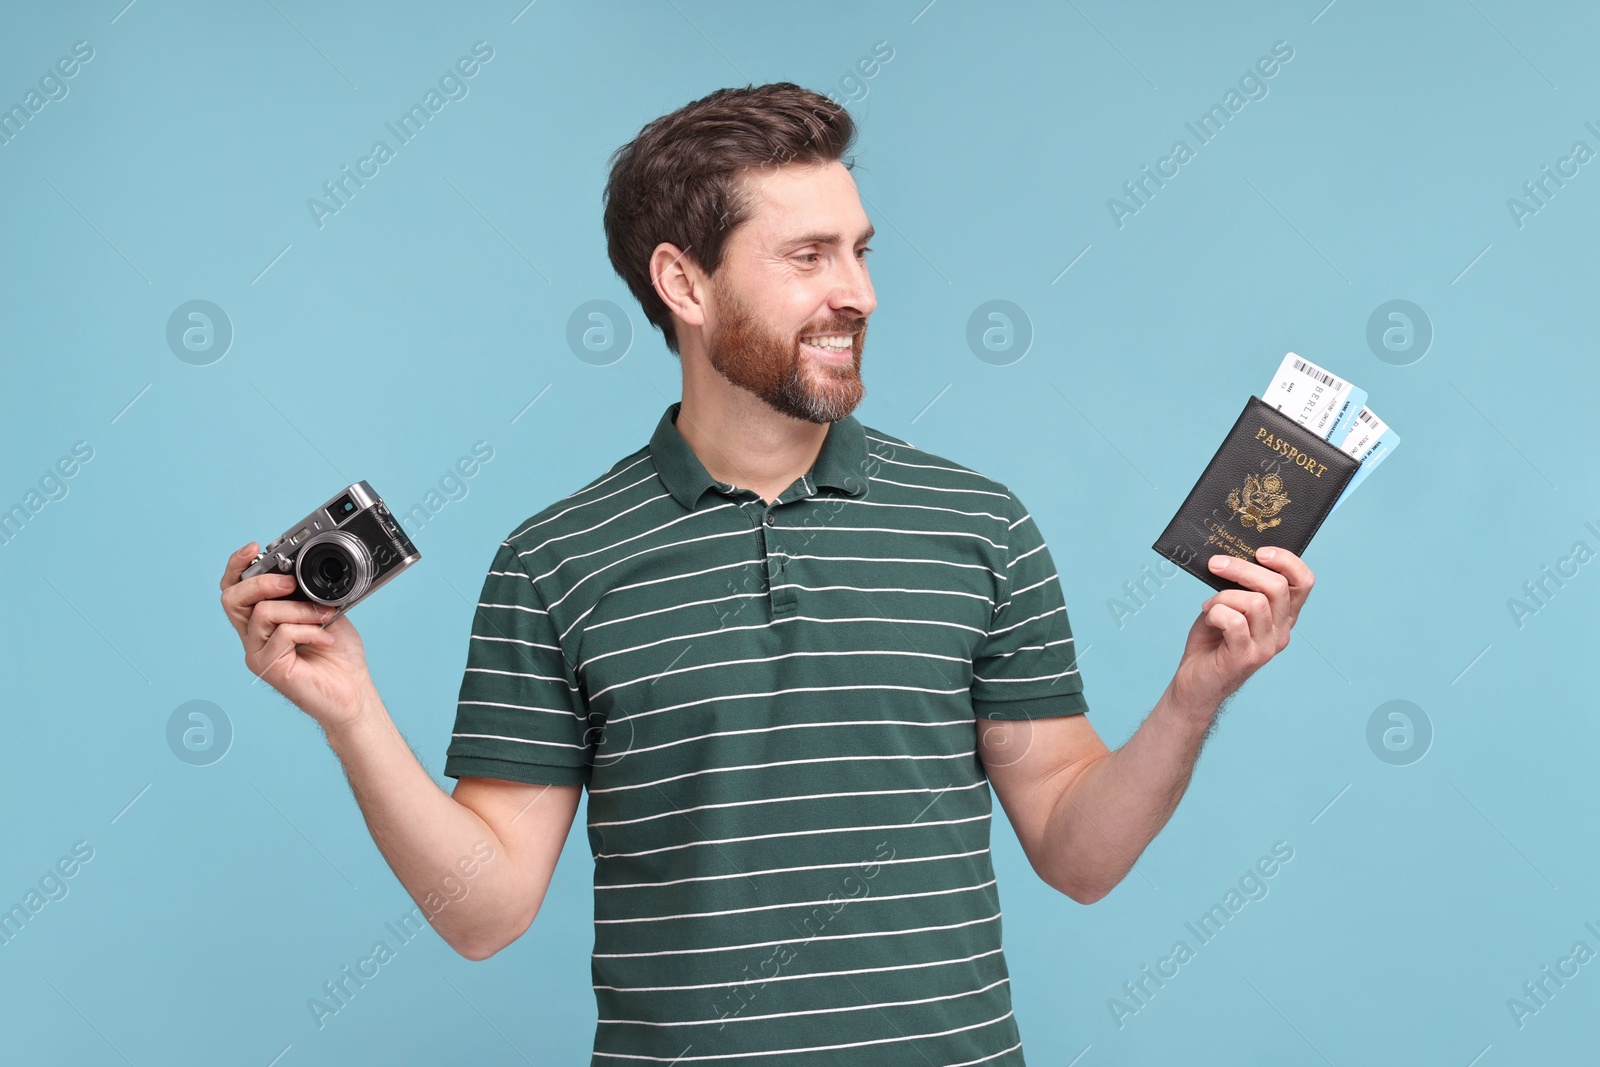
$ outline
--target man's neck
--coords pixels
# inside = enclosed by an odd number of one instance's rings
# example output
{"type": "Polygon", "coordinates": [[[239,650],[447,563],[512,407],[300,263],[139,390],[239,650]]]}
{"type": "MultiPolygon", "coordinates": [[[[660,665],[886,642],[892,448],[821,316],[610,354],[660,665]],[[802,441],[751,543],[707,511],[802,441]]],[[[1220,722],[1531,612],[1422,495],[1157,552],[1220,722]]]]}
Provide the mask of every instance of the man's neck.
{"type": "Polygon", "coordinates": [[[744,390],[698,387],[690,375],[685,375],[682,401],[675,426],[713,478],[754,492],[770,503],[814,465],[830,426],[784,416],[744,390]]]}

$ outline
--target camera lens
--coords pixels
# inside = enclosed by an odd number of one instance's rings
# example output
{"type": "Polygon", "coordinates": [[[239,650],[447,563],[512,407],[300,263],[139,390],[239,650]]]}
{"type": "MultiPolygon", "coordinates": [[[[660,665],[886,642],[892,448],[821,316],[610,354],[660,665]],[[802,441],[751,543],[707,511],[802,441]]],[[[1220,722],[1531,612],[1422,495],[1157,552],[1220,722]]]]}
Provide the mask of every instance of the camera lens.
{"type": "Polygon", "coordinates": [[[297,576],[308,595],[315,601],[336,606],[346,602],[365,590],[370,582],[372,570],[365,546],[357,539],[344,532],[332,532],[307,542],[299,554],[296,563],[297,576]]]}
{"type": "Polygon", "coordinates": [[[348,595],[354,576],[354,569],[347,550],[342,546],[330,543],[323,543],[307,550],[301,565],[301,574],[309,591],[319,599],[327,601],[337,601],[348,595]]]}

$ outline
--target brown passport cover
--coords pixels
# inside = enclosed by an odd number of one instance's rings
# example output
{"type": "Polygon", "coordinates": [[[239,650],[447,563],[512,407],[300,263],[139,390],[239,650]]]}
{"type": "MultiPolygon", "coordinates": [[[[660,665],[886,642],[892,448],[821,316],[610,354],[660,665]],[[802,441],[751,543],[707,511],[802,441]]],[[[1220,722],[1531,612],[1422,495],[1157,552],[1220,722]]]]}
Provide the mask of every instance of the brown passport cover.
{"type": "Polygon", "coordinates": [[[1156,551],[1217,590],[1246,588],[1210,572],[1207,563],[1211,556],[1223,552],[1252,561],[1257,548],[1276,545],[1301,556],[1360,463],[1253,395],[1175,515],[1153,546],[1156,551]]]}

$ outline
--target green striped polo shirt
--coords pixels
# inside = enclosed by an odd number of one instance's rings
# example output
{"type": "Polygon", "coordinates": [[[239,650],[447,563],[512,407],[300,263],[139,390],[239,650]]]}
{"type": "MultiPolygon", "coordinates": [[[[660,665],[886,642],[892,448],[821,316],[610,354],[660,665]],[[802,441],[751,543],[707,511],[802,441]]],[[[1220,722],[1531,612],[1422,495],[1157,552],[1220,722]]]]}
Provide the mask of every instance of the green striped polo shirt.
{"type": "Polygon", "coordinates": [[[1087,712],[1061,585],[1045,541],[1021,500],[1002,484],[848,417],[830,424],[814,466],[772,502],[712,478],[674,425],[681,404],[670,404],[646,446],[519,525],[497,549],[476,613],[445,774],[587,786],[587,831],[595,865],[592,976],[599,1014],[591,1064],[912,1065],[1023,1064],[1003,951],[1000,897],[990,857],[991,790],[977,751],[976,718],[1025,719],[1087,712]]]}

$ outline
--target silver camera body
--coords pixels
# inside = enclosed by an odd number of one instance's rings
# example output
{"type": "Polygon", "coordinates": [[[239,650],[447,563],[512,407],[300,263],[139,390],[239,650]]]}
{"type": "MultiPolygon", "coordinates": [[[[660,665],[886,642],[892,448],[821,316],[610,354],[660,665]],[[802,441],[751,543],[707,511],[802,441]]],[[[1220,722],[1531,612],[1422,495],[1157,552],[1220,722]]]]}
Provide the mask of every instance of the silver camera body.
{"type": "Polygon", "coordinates": [[[243,572],[240,580],[264,573],[294,574],[297,588],[283,598],[304,600],[334,608],[335,619],[418,560],[421,554],[368,483],[362,480],[345,488],[269,544],[243,572]]]}

